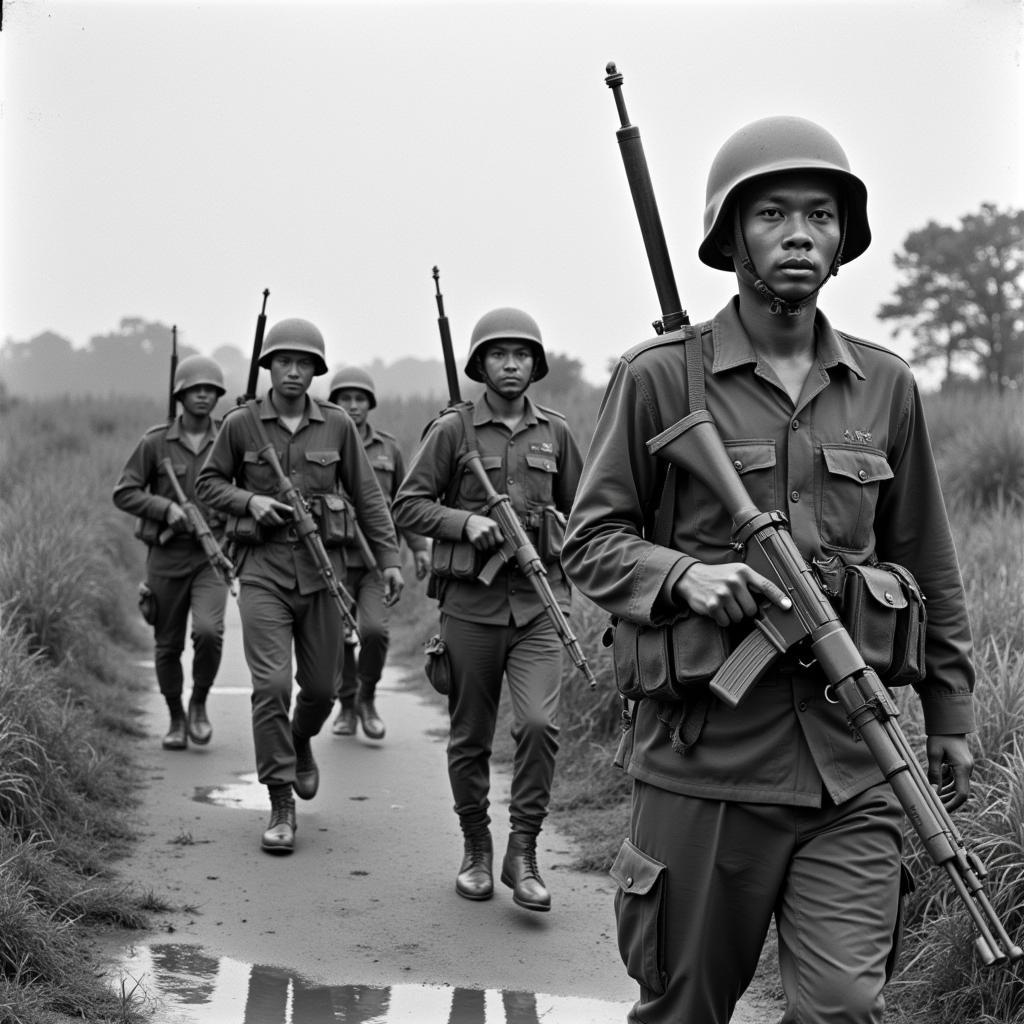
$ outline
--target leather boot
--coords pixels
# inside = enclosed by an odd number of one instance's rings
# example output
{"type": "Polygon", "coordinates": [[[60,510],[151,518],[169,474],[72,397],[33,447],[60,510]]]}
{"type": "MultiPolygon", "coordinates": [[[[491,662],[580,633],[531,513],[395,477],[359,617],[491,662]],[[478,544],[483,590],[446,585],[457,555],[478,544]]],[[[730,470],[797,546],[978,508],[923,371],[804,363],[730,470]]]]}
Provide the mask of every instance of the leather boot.
{"type": "Polygon", "coordinates": [[[162,740],[162,748],[168,750],[183,750],[188,748],[188,733],[185,713],[180,704],[175,708],[170,708],[170,728],[162,740]]]}
{"type": "Polygon", "coordinates": [[[332,731],[334,735],[345,736],[350,736],[355,735],[357,722],[354,708],[350,706],[346,706],[342,705],[336,717],[332,726],[332,731]]]}
{"type": "Polygon", "coordinates": [[[459,895],[467,899],[479,901],[490,899],[493,894],[492,863],[493,859],[493,848],[491,836],[488,832],[465,835],[464,840],[464,856],[456,880],[456,890],[459,895]]]}
{"type": "Polygon", "coordinates": [[[197,745],[205,745],[210,742],[212,735],[212,727],[206,712],[205,701],[199,701],[194,698],[189,702],[187,720],[187,728],[189,739],[197,745]]]}
{"type": "Polygon", "coordinates": [[[271,794],[271,816],[267,828],[262,834],[261,847],[264,851],[274,854],[289,854],[293,852],[295,835],[297,829],[294,797],[289,792],[271,794]]]}
{"type": "Polygon", "coordinates": [[[501,882],[513,889],[513,902],[526,909],[545,912],[550,910],[550,895],[539,873],[536,856],[536,835],[512,831],[509,837],[508,847],[503,862],[501,874],[501,882]]]}
{"type": "Polygon", "coordinates": [[[370,695],[357,697],[356,708],[356,713],[365,734],[369,739],[379,740],[385,736],[386,727],[375,708],[374,695],[370,695]]]}
{"type": "Polygon", "coordinates": [[[309,738],[299,738],[293,731],[292,738],[296,756],[295,779],[293,786],[296,795],[305,800],[311,800],[317,793],[319,784],[319,771],[311,749],[311,742],[309,738]]]}

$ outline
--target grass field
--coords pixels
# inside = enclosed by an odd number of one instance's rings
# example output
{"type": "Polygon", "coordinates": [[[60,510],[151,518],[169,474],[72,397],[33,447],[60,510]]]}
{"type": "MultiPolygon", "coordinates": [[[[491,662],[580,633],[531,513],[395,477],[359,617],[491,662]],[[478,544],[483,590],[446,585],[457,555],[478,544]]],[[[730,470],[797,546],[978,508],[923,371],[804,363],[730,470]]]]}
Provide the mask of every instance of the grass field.
{"type": "MultiPolygon", "coordinates": [[[[66,401],[15,405],[0,412],[0,855],[0,1024],[49,1024],[57,1013],[92,1021],[143,1020],[131,992],[113,992],[101,979],[89,938],[96,927],[140,927],[162,906],[160,894],[116,881],[110,865],[132,840],[132,795],[139,775],[126,751],[136,732],[137,685],[128,666],[150,643],[133,603],[134,586],[142,574],[142,551],[131,535],[130,520],[111,506],[110,490],[131,445],[162,412],[152,403],[66,401]]],[[[928,412],[962,563],[977,649],[979,732],[974,738],[977,761],[974,797],[957,822],[991,869],[990,888],[1010,932],[1024,933],[1024,433],[1020,399],[962,394],[929,399],[928,412]]],[[[1024,1021],[1022,968],[982,970],[971,955],[972,935],[944,880],[915,851],[910,860],[919,885],[908,912],[909,932],[898,976],[889,990],[890,1019],[898,1024],[1007,1024],[1024,1021]]],[[[579,598],[572,621],[600,681],[592,693],[572,671],[565,676],[560,755],[553,814],[581,842],[586,866],[604,871],[617,850],[628,821],[628,779],[610,765],[621,718],[609,662],[600,643],[607,616],[579,598]]],[[[435,618],[420,585],[409,587],[394,621],[396,654],[415,666],[435,618]]],[[[904,729],[921,739],[913,700],[907,702],[904,729]]]]}

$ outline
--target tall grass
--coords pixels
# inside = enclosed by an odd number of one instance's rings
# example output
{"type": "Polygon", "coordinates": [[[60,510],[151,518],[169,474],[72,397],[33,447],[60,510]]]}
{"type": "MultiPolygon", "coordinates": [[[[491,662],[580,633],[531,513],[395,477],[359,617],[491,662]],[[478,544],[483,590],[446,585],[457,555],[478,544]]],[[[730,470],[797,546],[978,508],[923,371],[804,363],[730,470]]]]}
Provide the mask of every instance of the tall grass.
{"type": "Polygon", "coordinates": [[[0,417],[0,664],[0,1020],[28,1024],[50,1020],[55,1012],[93,1021],[134,1020],[133,1009],[111,991],[96,960],[88,930],[98,926],[142,927],[148,898],[115,878],[110,862],[126,851],[133,835],[130,809],[138,775],[129,753],[128,738],[138,734],[136,683],[125,667],[124,647],[139,645],[145,636],[129,603],[126,573],[141,571],[128,523],[110,504],[110,490],[126,454],[146,424],[160,418],[154,407],[121,403],[116,409],[97,402],[50,402],[33,405],[16,404],[0,417]]]}

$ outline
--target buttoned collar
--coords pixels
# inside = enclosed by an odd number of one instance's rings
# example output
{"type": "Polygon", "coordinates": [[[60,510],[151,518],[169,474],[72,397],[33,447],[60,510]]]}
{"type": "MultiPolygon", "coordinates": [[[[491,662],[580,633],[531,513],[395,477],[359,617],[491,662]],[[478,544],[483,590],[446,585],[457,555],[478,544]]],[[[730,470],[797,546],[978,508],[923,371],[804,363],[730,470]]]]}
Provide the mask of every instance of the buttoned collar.
{"type": "MultiPolygon", "coordinates": [[[[714,352],[712,372],[717,374],[745,364],[758,363],[758,356],[739,318],[738,297],[734,296],[712,321],[712,329],[714,352]]],[[[820,309],[815,312],[816,363],[826,370],[842,364],[861,379],[865,379],[865,373],[846,340],[834,331],[825,314],[820,309]]]]}
{"type": "MultiPolygon", "coordinates": [[[[479,426],[491,422],[498,422],[493,410],[487,400],[485,391],[474,403],[474,426],[479,426]]],[[[520,427],[535,425],[539,422],[548,422],[548,416],[534,404],[527,394],[524,396],[525,406],[523,418],[520,422],[520,427]]]]}
{"type": "Polygon", "coordinates": [[[368,448],[377,443],[383,444],[383,438],[376,430],[371,421],[368,420],[364,421],[366,429],[365,437],[360,430],[360,436],[363,442],[364,448],[368,448]]]}
{"type": "MultiPolygon", "coordinates": [[[[305,397],[305,404],[299,425],[304,425],[309,422],[324,422],[324,417],[319,405],[311,400],[308,393],[305,397]]],[[[259,401],[259,415],[262,420],[277,420],[281,418],[281,414],[271,402],[272,388],[259,401]]]]}
{"type": "MultiPolygon", "coordinates": [[[[184,432],[180,413],[168,426],[165,439],[177,441],[184,444],[183,439],[184,432]]],[[[220,421],[210,417],[207,428],[203,436],[203,447],[211,443],[215,438],[220,421]]]]}

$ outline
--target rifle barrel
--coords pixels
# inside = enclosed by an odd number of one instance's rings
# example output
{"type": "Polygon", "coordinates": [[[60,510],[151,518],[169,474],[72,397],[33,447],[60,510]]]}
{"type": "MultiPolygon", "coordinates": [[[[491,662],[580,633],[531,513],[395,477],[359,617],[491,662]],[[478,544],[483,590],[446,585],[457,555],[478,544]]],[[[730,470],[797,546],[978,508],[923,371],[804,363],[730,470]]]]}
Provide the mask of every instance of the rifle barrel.
{"type": "Polygon", "coordinates": [[[451,406],[461,402],[461,393],[457,367],[455,360],[448,318],[444,310],[444,302],[439,283],[439,268],[435,265],[432,270],[432,274],[435,284],[435,295],[438,311],[438,324],[441,340],[450,401],[451,406]]]}
{"type": "Polygon", "coordinates": [[[171,333],[172,341],[172,349],[170,361],[169,396],[168,421],[172,423],[176,415],[176,401],[174,384],[178,362],[177,347],[177,329],[176,325],[172,325],[171,333]]]}
{"type": "Polygon", "coordinates": [[[258,315],[246,386],[245,394],[239,399],[238,404],[244,404],[244,402],[255,398],[258,381],[259,369],[259,362],[266,325],[266,307],[270,289],[264,289],[261,311],[258,315]]]}

